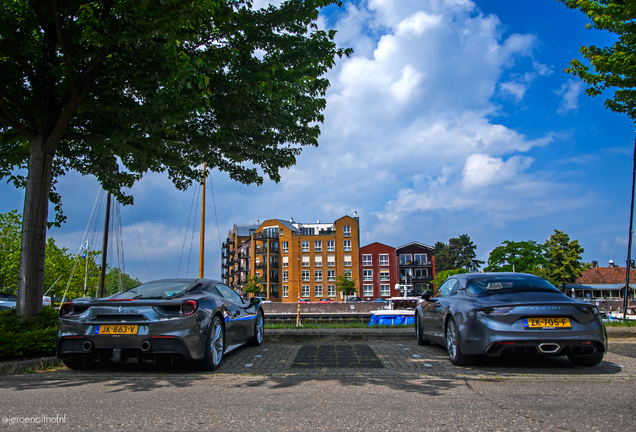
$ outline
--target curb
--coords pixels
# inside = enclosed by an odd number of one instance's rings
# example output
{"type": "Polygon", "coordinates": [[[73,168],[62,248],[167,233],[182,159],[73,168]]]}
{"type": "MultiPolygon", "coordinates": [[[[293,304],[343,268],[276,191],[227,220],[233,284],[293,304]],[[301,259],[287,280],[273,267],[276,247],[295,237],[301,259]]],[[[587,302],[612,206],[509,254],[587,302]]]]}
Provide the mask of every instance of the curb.
{"type": "Polygon", "coordinates": [[[51,357],[44,357],[32,359],[8,361],[0,362],[0,375],[13,374],[30,369],[41,369],[58,364],[61,361],[52,355],[51,357]]]}

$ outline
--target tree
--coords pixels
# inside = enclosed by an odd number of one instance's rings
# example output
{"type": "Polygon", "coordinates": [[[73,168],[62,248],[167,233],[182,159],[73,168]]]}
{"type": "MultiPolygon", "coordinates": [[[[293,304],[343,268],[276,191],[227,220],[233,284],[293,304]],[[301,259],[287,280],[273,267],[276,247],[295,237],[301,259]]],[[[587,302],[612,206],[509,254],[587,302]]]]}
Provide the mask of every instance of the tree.
{"type": "Polygon", "coordinates": [[[448,246],[442,242],[437,242],[434,247],[434,252],[436,263],[436,272],[453,269],[463,268],[471,272],[476,271],[484,262],[476,259],[476,247],[468,235],[463,234],[456,238],[450,238],[448,246]]]}
{"type": "Polygon", "coordinates": [[[580,246],[577,240],[570,241],[569,236],[565,233],[555,229],[554,234],[543,244],[544,254],[548,262],[545,268],[545,277],[554,285],[569,283],[574,283],[579,276],[589,267],[581,261],[581,256],[585,249],[580,246]]]}
{"type": "Polygon", "coordinates": [[[488,265],[484,271],[507,272],[522,272],[526,273],[534,269],[543,267],[548,264],[543,255],[543,250],[542,246],[531,240],[518,242],[510,241],[505,241],[499,246],[492,250],[488,259],[488,265]]]}
{"type": "Polygon", "coordinates": [[[336,290],[344,294],[345,296],[352,293],[357,293],[357,281],[349,278],[348,276],[343,275],[336,278],[336,290]]]}
{"type": "Polygon", "coordinates": [[[611,99],[605,100],[605,106],[614,112],[625,113],[632,121],[636,121],[636,73],[636,22],[636,6],[633,1],[613,0],[560,0],[570,9],[579,9],[587,15],[590,20],[586,27],[612,32],[618,36],[618,41],[611,47],[582,46],[580,52],[591,64],[592,70],[586,65],[575,59],[570,62],[570,67],[565,69],[566,72],[579,77],[590,87],[585,90],[588,96],[598,96],[605,90],[612,87],[618,88],[611,99]]]}
{"type": "Polygon", "coordinates": [[[0,291],[10,293],[15,291],[18,274],[20,253],[21,216],[15,209],[9,212],[0,214],[0,291]]]}
{"type": "Polygon", "coordinates": [[[254,10],[250,0],[177,0],[147,1],[119,0],[50,2],[13,0],[0,7],[0,67],[4,84],[0,91],[0,178],[9,177],[15,185],[25,188],[18,287],[18,314],[27,318],[41,310],[49,200],[56,205],[55,225],[62,223],[61,198],[55,190],[56,178],[71,168],[84,175],[94,175],[105,190],[112,192],[121,204],[131,204],[132,198],[123,192],[147,172],[166,172],[177,188],[184,189],[201,178],[200,164],[227,172],[231,178],[243,183],[262,183],[264,175],[279,182],[279,169],[293,165],[303,145],[316,145],[328,81],[322,77],[334,64],[335,56],[349,55],[352,51],[335,48],[335,31],[324,32],[315,25],[320,7],[340,3],[336,0],[289,0],[278,7],[254,10]],[[16,168],[27,169],[26,178],[20,175],[16,168]]]}
{"type": "Polygon", "coordinates": [[[259,293],[263,290],[262,279],[257,275],[248,275],[245,283],[242,288],[243,292],[255,294],[259,293]]]}
{"type": "Polygon", "coordinates": [[[462,268],[463,269],[459,269],[445,270],[438,273],[437,272],[433,282],[435,285],[436,289],[440,287],[443,282],[451,276],[458,274],[463,274],[469,272],[467,270],[462,268]]]}
{"type": "Polygon", "coordinates": [[[104,295],[107,296],[133,288],[141,284],[141,281],[136,278],[132,278],[131,276],[115,267],[107,271],[104,283],[104,295]]]}

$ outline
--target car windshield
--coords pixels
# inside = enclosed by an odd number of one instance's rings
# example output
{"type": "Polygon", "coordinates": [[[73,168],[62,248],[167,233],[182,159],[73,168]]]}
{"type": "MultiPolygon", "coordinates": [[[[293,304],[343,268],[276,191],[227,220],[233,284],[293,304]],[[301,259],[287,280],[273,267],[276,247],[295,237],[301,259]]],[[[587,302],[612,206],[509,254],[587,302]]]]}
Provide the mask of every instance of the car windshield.
{"type": "Polygon", "coordinates": [[[164,299],[174,297],[182,294],[188,290],[192,285],[192,281],[157,281],[140,285],[127,291],[123,292],[115,297],[117,299],[164,299]]]}
{"type": "Polygon", "coordinates": [[[560,293],[560,291],[547,281],[540,278],[536,278],[517,276],[504,276],[485,279],[471,280],[466,287],[466,293],[470,295],[477,296],[490,295],[504,293],[531,292],[551,292],[560,293]]]}

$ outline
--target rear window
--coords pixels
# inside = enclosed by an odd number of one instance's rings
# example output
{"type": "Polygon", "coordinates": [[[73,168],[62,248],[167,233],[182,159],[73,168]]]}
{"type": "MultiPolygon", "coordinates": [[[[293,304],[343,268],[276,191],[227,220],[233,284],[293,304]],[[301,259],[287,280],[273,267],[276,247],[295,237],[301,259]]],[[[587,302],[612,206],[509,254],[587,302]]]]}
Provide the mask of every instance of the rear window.
{"type": "Polygon", "coordinates": [[[538,278],[507,276],[505,277],[495,277],[486,279],[472,280],[466,285],[466,294],[473,296],[480,296],[503,293],[528,292],[547,292],[562,293],[545,279],[538,278]]]}
{"type": "Polygon", "coordinates": [[[193,281],[158,281],[156,282],[151,282],[137,286],[114,297],[118,299],[164,299],[173,297],[182,294],[187,291],[192,291],[201,285],[193,286],[193,281]]]}

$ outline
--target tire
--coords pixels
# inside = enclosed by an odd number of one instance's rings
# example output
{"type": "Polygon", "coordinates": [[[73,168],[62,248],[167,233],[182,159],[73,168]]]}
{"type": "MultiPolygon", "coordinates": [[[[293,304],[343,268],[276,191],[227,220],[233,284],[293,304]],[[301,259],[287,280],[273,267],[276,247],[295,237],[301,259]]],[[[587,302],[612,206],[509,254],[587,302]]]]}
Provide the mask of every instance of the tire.
{"type": "Polygon", "coordinates": [[[223,323],[221,319],[218,315],[215,315],[210,325],[206,342],[204,358],[199,363],[199,369],[211,371],[217,370],[220,366],[223,356],[225,348],[225,336],[223,323]]]}
{"type": "Polygon", "coordinates": [[[462,351],[460,336],[455,322],[453,318],[450,318],[447,323],[446,330],[446,345],[451,363],[458,366],[468,366],[473,364],[475,360],[475,355],[464,355],[462,351]]]}
{"type": "Polygon", "coordinates": [[[85,361],[83,354],[76,354],[67,359],[63,360],[63,363],[69,368],[75,370],[86,370],[93,369],[98,365],[92,360],[85,361]]]}
{"type": "Polygon", "coordinates": [[[249,345],[254,346],[260,346],[263,340],[264,336],[264,317],[262,311],[259,311],[257,315],[253,337],[249,340],[249,345]]]}
{"type": "Polygon", "coordinates": [[[583,356],[572,355],[568,355],[568,358],[573,365],[578,366],[584,366],[589,367],[598,365],[603,359],[604,353],[595,353],[595,354],[583,356]]]}
{"type": "Polygon", "coordinates": [[[427,345],[431,345],[431,341],[430,341],[423,336],[421,328],[421,322],[416,311],[415,328],[418,345],[424,346],[427,345]]]}

